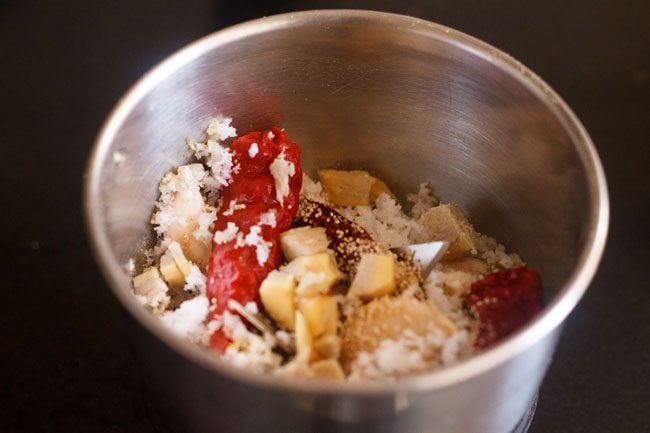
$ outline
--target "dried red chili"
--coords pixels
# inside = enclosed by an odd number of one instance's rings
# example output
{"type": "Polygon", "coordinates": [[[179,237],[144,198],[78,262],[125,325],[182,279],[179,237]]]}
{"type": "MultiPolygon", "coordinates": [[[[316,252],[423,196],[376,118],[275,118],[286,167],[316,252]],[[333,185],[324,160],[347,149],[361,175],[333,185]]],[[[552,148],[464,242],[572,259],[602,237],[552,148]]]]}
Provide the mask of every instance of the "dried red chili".
{"type": "MultiPolygon", "coordinates": [[[[300,165],[300,148],[281,130],[274,127],[271,131],[253,132],[236,139],[230,148],[233,155],[233,172],[231,181],[221,192],[221,204],[215,223],[215,232],[223,232],[236,226],[238,234],[226,242],[213,242],[213,248],[207,268],[207,296],[215,306],[212,314],[221,314],[228,308],[228,300],[235,300],[242,304],[259,301],[259,287],[269,272],[279,266],[282,256],[279,245],[279,234],[289,229],[298,209],[299,194],[302,183],[302,173],[300,165]],[[279,159],[280,164],[293,165],[293,169],[288,175],[288,190],[277,192],[276,181],[270,166],[279,159]]],[[[230,341],[220,330],[211,336],[211,347],[221,353],[230,341]]]]}
{"type": "Polygon", "coordinates": [[[470,292],[465,301],[471,312],[479,319],[478,330],[474,345],[478,349],[484,349],[492,345],[518,330],[530,321],[542,308],[542,302],[543,290],[539,274],[524,266],[501,270],[488,275],[472,284],[470,292]]]}

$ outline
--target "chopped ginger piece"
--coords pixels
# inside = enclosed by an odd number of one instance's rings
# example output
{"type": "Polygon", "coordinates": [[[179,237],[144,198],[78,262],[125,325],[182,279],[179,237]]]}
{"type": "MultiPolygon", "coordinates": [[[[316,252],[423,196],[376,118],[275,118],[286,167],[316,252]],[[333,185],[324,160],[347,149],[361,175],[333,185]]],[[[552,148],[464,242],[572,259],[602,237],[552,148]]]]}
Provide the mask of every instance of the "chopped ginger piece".
{"type": "Polygon", "coordinates": [[[183,286],[185,283],[185,276],[177,265],[170,251],[168,251],[160,257],[160,272],[165,280],[170,286],[174,287],[183,286]]]}
{"type": "Polygon", "coordinates": [[[312,335],[316,338],[325,335],[335,335],[337,331],[339,322],[339,316],[338,305],[334,297],[323,295],[299,299],[299,308],[307,322],[312,335]]]}
{"type": "Polygon", "coordinates": [[[157,313],[163,312],[169,304],[170,298],[168,295],[168,288],[167,286],[161,277],[157,268],[152,267],[145,270],[140,274],[133,278],[133,283],[135,294],[143,297],[143,301],[157,313]]]}
{"type": "Polygon", "coordinates": [[[328,252],[316,254],[315,255],[298,257],[283,267],[281,271],[292,274],[298,279],[300,279],[309,273],[321,274],[325,275],[325,284],[329,289],[337,282],[343,279],[344,276],[337,266],[335,258],[328,252]]]}
{"type": "Polygon", "coordinates": [[[396,263],[393,255],[389,253],[366,253],[361,255],[361,258],[357,267],[355,275],[347,295],[358,297],[364,300],[368,300],[390,294],[396,289],[396,263]]]}
{"type": "Polygon", "coordinates": [[[341,347],[341,338],[337,335],[325,335],[315,340],[313,345],[316,353],[321,359],[333,358],[337,359],[340,355],[341,347]]]}
{"type": "Polygon", "coordinates": [[[173,258],[176,264],[185,277],[189,275],[191,271],[191,264],[186,258],[181,247],[178,243],[174,241],[168,247],[168,251],[173,258]]]}
{"type": "Polygon", "coordinates": [[[296,354],[296,360],[301,360],[308,363],[314,356],[313,347],[313,337],[306,320],[300,311],[296,311],[294,320],[295,324],[296,354]]]}
{"type": "Polygon", "coordinates": [[[259,290],[261,300],[263,305],[269,316],[285,329],[294,330],[295,311],[294,298],[294,291],[296,286],[296,282],[292,274],[276,271],[271,271],[262,283],[259,290]]]}
{"type": "Polygon", "coordinates": [[[290,261],[298,257],[314,255],[319,253],[326,252],[328,247],[329,242],[327,238],[325,229],[322,227],[301,227],[288,230],[280,234],[280,245],[285,258],[290,261]]]}

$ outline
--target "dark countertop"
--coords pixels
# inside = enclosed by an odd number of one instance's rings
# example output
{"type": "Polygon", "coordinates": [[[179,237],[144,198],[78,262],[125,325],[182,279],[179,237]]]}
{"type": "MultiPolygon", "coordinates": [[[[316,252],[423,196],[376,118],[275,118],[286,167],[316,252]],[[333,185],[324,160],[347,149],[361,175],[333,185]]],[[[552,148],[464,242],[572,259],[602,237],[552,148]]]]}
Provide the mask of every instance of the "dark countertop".
{"type": "Polygon", "coordinates": [[[387,1],[231,2],[205,1],[5,1],[0,4],[0,85],[2,92],[0,99],[0,245],[1,249],[0,356],[0,432],[158,432],[166,430],[145,399],[137,365],[131,353],[119,307],[100,276],[87,245],[81,217],[81,179],[89,149],[101,123],[121,94],[145,71],[186,43],[224,26],[263,15],[292,10],[323,7],[368,8],[410,14],[435,21],[476,36],[515,56],[550,83],[575,111],[592,136],[604,164],[611,193],[612,221],[608,245],[601,267],[591,287],[567,323],[553,363],[541,390],[538,408],[531,429],[531,433],[650,432],[650,288],[645,273],[650,263],[648,217],[650,156],[650,2],[632,0],[625,2],[480,0],[393,2],[387,1]]]}

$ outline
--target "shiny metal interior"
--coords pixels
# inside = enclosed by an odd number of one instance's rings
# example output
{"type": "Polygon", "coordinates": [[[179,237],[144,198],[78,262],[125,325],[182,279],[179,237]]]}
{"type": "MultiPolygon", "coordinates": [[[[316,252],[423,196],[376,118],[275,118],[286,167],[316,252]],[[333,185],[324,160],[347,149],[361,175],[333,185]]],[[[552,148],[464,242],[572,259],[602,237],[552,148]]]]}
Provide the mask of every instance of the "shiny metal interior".
{"type": "Polygon", "coordinates": [[[422,431],[505,432],[512,428],[527,409],[545,372],[562,323],[590,282],[603,250],[608,221],[608,200],[603,171],[590,139],[569,109],[551,89],[522,65],[496,49],[454,30],[413,18],[367,11],[312,11],[260,19],[210,35],[169,58],[137,83],[116,107],[100,133],[86,174],[86,218],[97,259],[114,293],[129,312],[137,348],[162,400],[175,407],[186,430],[209,431],[218,419],[233,431],[308,431],[316,423],[326,431],[422,431]],[[235,370],[168,333],[132,299],[129,281],[122,268],[129,258],[136,256],[151,237],[149,222],[161,175],[185,160],[184,137],[201,138],[208,119],[218,113],[231,116],[239,133],[281,125],[303,149],[303,165],[308,173],[320,167],[365,168],[386,181],[402,198],[421,182],[430,182],[444,200],[458,203],[480,231],[498,239],[542,273],[549,305],[543,315],[527,328],[494,349],[450,369],[395,384],[343,384],[288,382],[235,370]],[[234,417],[252,403],[261,415],[260,421],[237,422],[234,417]]]}

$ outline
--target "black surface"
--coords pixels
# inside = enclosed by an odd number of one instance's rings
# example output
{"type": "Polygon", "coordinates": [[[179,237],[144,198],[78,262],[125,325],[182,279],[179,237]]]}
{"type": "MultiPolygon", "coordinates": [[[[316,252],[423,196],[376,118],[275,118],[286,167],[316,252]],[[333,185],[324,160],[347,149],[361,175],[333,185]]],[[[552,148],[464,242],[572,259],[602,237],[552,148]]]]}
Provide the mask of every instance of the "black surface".
{"type": "Polygon", "coordinates": [[[0,3],[0,259],[0,432],[143,432],[166,431],[146,403],[138,370],[126,340],[120,308],[109,293],[96,268],[88,248],[81,219],[81,180],[87,155],[100,124],[121,94],[146,70],[183,45],[225,25],[271,13],[317,7],[368,8],[410,14],[442,23],[480,38],[515,56],[549,82],[577,113],[592,136],[603,161],[611,192],[612,224],[603,264],[587,294],[568,322],[552,366],[543,385],[531,433],[618,432],[650,432],[650,288],[646,274],[650,262],[648,218],[650,156],[650,2],[441,0],[436,2],[263,2],[155,1],[17,1],[0,3]]]}

